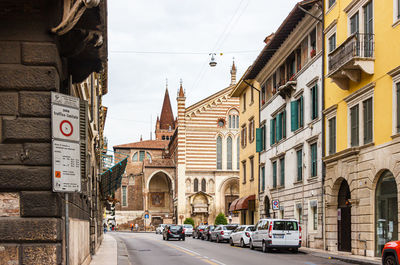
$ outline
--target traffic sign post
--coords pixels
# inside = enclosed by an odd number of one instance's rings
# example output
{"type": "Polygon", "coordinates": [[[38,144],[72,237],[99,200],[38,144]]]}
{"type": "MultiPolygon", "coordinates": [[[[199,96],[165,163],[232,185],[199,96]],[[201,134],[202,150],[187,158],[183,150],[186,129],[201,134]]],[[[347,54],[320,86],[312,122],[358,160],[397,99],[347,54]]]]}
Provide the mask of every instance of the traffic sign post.
{"type": "Polygon", "coordinates": [[[279,210],[279,206],[280,208],[279,204],[279,200],[272,200],[272,204],[273,210],[279,210]]]}

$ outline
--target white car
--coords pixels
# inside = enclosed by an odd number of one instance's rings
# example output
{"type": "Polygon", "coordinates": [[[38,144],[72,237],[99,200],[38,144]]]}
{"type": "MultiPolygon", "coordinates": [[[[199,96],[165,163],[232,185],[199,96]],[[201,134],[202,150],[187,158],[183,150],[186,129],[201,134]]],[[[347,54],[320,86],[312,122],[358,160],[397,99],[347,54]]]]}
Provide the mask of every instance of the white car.
{"type": "Polygon", "coordinates": [[[255,231],[252,233],[249,244],[250,248],[253,249],[257,247],[261,247],[263,252],[266,252],[272,249],[290,249],[296,253],[301,246],[301,228],[297,220],[293,219],[260,219],[255,227],[255,231]]]}
{"type": "Polygon", "coordinates": [[[184,224],[183,227],[184,225],[185,236],[193,236],[193,226],[190,224],[184,224]]]}
{"type": "Polygon", "coordinates": [[[238,245],[238,244],[243,248],[250,244],[249,243],[251,235],[255,228],[254,225],[241,225],[235,230],[231,233],[229,241],[231,246],[238,245]]]}
{"type": "Polygon", "coordinates": [[[160,224],[156,229],[156,234],[162,234],[164,229],[166,225],[167,224],[160,224]]]}

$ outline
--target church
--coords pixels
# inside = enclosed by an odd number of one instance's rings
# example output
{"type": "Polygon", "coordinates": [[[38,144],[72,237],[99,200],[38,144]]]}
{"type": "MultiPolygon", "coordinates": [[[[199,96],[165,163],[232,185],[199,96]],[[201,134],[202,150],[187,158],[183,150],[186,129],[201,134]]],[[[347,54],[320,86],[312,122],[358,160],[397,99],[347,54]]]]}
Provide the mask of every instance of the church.
{"type": "Polygon", "coordinates": [[[156,140],[147,140],[114,146],[114,151],[128,155],[128,162],[121,186],[116,192],[115,197],[119,202],[116,206],[116,222],[120,225],[136,223],[142,226],[156,226],[161,223],[183,223],[184,219],[190,217],[194,219],[196,225],[202,223],[213,223],[217,214],[224,213],[228,219],[235,223],[239,221],[237,216],[229,211],[230,204],[239,197],[239,99],[229,97],[236,82],[236,67],[234,62],[231,69],[231,81],[230,85],[190,106],[186,107],[186,95],[181,82],[180,87],[177,92],[177,118],[173,115],[168,88],[166,88],[160,115],[157,119],[155,131],[156,140]],[[145,220],[144,215],[150,217],[145,220]]]}

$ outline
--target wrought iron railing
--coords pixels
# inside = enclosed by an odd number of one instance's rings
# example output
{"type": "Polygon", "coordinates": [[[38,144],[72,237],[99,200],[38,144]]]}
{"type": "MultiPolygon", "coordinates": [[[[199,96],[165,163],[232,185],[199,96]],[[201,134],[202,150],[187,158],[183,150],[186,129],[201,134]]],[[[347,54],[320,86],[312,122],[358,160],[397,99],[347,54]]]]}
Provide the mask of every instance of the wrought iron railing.
{"type": "Polygon", "coordinates": [[[329,55],[329,61],[328,68],[330,73],[335,71],[348,62],[354,58],[358,57],[361,58],[374,58],[374,34],[356,33],[351,36],[343,43],[330,54],[329,55]]]}

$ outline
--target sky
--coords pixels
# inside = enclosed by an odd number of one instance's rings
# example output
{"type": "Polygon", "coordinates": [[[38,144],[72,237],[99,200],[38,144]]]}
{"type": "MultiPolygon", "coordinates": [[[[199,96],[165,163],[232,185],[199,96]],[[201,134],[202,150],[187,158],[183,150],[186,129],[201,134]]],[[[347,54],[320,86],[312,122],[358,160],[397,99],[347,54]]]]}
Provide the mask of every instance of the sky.
{"type": "Polygon", "coordinates": [[[108,149],[112,150],[112,146],[139,141],[141,136],[145,140],[150,139],[150,131],[154,140],[155,120],[160,113],[167,82],[173,112],[176,117],[176,97],[181,79],[186,93],[186,107],[191,105],[230,85],[230,69],[234,58],[237,69],[237,80],[239,80],[248,67],[253,63],[264,46],[264,38],[276,31],[297,2],[293,0],[149,0],[114,0],[108,2],[108,94],[103,97],[103,105],[108,107],[104,134],[108,139],[108,149]],[[209,67],[210,53],[215,53],[216,67],[209,67]]]}

